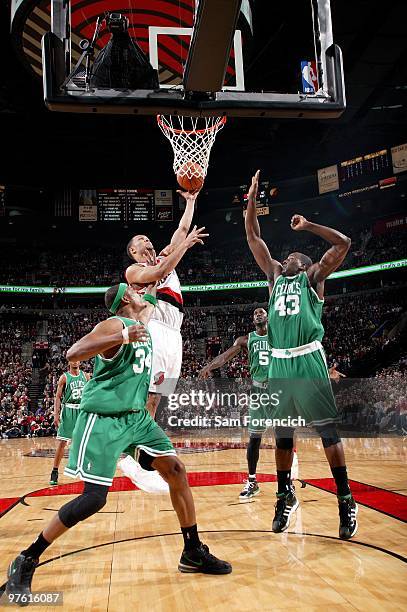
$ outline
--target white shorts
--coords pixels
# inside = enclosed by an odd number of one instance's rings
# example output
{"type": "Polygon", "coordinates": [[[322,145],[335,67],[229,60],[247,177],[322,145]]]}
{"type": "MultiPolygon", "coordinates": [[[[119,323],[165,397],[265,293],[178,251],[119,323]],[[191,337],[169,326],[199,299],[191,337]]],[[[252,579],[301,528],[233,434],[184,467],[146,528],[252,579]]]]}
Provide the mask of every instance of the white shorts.
{"type": "Polygon", "coordinates": [[[180,375],[182,362],[182,339],[180,331],[172,328],[152,318],[148,325],[152,340],[153,353],[150,384],[149,391],[167,396],[171,395],[174,391],[180,375]]]}

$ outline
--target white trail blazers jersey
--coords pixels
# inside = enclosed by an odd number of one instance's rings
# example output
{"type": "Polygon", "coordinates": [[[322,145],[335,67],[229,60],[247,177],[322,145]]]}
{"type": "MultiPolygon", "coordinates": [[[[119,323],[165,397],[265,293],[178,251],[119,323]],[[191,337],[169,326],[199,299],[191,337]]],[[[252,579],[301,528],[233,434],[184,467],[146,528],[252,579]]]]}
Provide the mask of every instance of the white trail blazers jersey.
{"type": "MultiPolygon", "coordinates": [[[[180,330],[183,319],[183,300],[179,278],[175,269],[164,278],[159,281],[157,287],[157,303],[150,320],[156,320],[176,330],[180,330]]],[[[163,257],[158,255],[157,262],[162,261],[163,257]]],[[[144,263],[140,263],[141,266],[148,266],[144,263]]]]}

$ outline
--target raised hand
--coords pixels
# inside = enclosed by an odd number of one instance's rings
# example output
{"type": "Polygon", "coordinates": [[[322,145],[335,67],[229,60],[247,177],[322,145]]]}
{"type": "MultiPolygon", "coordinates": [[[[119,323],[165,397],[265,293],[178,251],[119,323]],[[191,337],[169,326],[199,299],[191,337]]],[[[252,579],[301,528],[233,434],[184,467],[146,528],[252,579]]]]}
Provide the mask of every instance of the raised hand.
{"type": "Polygon", "coordinates": [[[186,200],[186,203],[191,202],[195,202],[196,199],[200,192],[202,188],[201,186],[200,188],[192,191],[187,191],[177,190],[177,193],[186,200]]]}
{"type": "Polygon", "coordinates": [[[251,200],[255,200],[257,196],[259,180],[260,169],[259,171],[258,169],[252,179],[251,185],[248,192],[248,198],[251,200]]]}
{"type": "Polygon", "coordinates": [[[296,214],[292,217],[291,222],[291,228],[295,231],[302,231],[307,229],[309,225],[309,223],[305,217],[301,215],[297,214],[296,214]]]}
{"type": "Polygon", "coordinates": [[[209,234],[207,233],[203,233],[206,227],[202,227],[198,229],[197,228],[196,224],[193,229],[190,233],[186,238],[185,241],[185,245],[188,249],[192,247],[193,245],[198,243],[200,244],[204,244],[203,239],[204,238],[209,236],[209,234]]]}

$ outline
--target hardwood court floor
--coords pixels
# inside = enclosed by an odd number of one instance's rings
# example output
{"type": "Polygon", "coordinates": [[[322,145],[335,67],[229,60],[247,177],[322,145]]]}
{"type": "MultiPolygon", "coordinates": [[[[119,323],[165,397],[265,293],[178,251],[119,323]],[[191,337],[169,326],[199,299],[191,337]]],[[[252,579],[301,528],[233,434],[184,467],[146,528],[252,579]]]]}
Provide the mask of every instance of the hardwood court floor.
{"type": "MultiPolygon", "coordinates": [[[[332,483],[321,445],[317,439],[300,440],[297,444],[301,478],[311,482],[304,488],[297,486],[300,508],[287,533],[271,533],[275,486],[274,482],[261,483],[261,494],[250,504],[238,504],[238,498],[246,468],[245,449],[237,449],[183,454],[182,458],[191,474],[194,495],[202,538],[215,554],[233,563],[233,574],[226,576],[185,575],[176,571],[182,544],[176,517],[167,496],[153,496],[140,491],[122,490],[109,493],[107,505],[99,514],[74,528],[47,550],[33,580],[34,591],[63,591],[64,606],[50,610],[121,612],[125,610],[149,611],[300,610],[407,610],[406,578],[407,533],[406,524],[406,449],[401,438],[344,440],[349,472],[363,505],[359,504],[359,532],[354,540],[345,542],[338,540],[338,516],[336,498],[329,490],[332,483]]],[[[24,440],[0,441],[1,513],[22,496],[44,488],[39,496],[28,496],[0,517],[0,583],[4,583],[8,562],[35,538],[59,507],[74,497],[66,488],[47,490],[52,458],[24,455],[55,448],[54,439],[24,440]]],[[[262,450],[258,470],[269,481],[275,473],[273,450],[262,450]]],[[[117,478],[117,488],[128,489],[128,479],[117,478]]],[[[62,475],[60,484],[75,482],[62,475]]]]}

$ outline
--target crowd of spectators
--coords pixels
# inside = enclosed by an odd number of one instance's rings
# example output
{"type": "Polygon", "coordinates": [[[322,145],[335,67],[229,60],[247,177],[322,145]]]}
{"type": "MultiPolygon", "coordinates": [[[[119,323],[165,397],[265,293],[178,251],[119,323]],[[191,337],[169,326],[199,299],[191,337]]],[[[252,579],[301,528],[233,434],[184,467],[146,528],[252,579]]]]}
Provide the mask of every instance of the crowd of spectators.
{"type": "MultiPolygon", "coordinates": [[[[106,286],[123,280],[123,273],[129,262],[123,244],[113,244],[107,249],[103,247],[75,248],[32,250],[28,252],[24,249],[18,250],[0,249],[0,255],[4,264],[0,272],[0,282],[12,284],[31,284],[55,286],[106,286]]],[[[261,274],[248,248],[245,240],[241,239],[232,245],[226,242],[191,250],[180,263],[177,269],[181,282],[187,284],[257,280],[261,274]]],[[[400,229],[381,235],[373,235],[370,230],[353,230],[348,227],[347,232],[352,238],[352,247],[342,265],[343,269],[406,257],[405,231],[400,229]]],[[[308,234],[292,235],[288,241],[280,240],[278,232],[273,242],[273,254],[280,260],[284,259],[290,252],[299,251],[310,254],[313,260],[320,258],[326,248],[326,243],[317,237],[308,234]]]]}
{"type": "Polygon", "coordinates": [[[382,369],[372,378],[353,380],[342,390],[336,396],[338,406],[343,414],[343,422],[363,435],[368,434],[390,433],[395,432],[402,435],[407,435],[407,355],[405,355],[396,362],[390,366],[382,369]]]}
{"type": "Polygon", "coordinates": [[[23,344],[31,339],[35,333],[35,323],[31,320],[23,320],[16,317],[11,317],[6,319],[0,318],[0,437],[16,437],[18,432],[22,430],[28,434],[31,426],[27,421],[27,416],[31,409],[31,403],[29,395],[29,388],[32,377],[32,361],[23,359],[22,350],[23,344]]]}
{"type": "MultiPolygon", "coordinates": [[[[400,359],[396,366],[387,366],[402,355],[405,345],[403,326],[407,299],[401,292],[390,289],[377,292],[351,295],[326,300],[323,322],[326,330],[324,344],[330,366],[334,364],[352,381],[356,377],[377,375],[370,383],[370,401],[363,383],[352,387],[356,403],[362,400],[366,403],[353,410],[346,396],[349,389],[343,389],[342,400],[348,402],[344,413],[350,425],[355,425],[356,413],[360,427],[371,426],[379,431],[388,431],[395,427],[397,431],[404,431],[406,422],[405,386],[406,378],[406,360],[400,359]]],[[[45,316],[1,315],[0,336],[0,436],[5,437],[55,434],[53,424],[53,402],[59,376],[67,369],[65,354],[68,347],[80,337],[91,330],[107,314],[103,308],[99,310],[49,313],[45,316]],[[43,353],[44,358],[38,371],[42,390],[38,403],[30,401],[29,390],[32,377],[32,360],[22,358],[22,348],[25,343],[31,343],[36,336],[38,325],[46,321],[46,348],[43,353]]],[[[199,371],[206,363],[231,345],[237,336],[244,335],[253,329],[252,317],[256,303],[244,306],[197,308],[187,308],[182,329],[184,351],[181,386],[195,380],[199,371]]],[[[241,384],[250,382],[246,352],[242,352],[221,370],[214,373],[217,379],[235,379],[241,384]]],[[[81,364],[86,371],[92,371],[92,362],[81,364]]]]}

